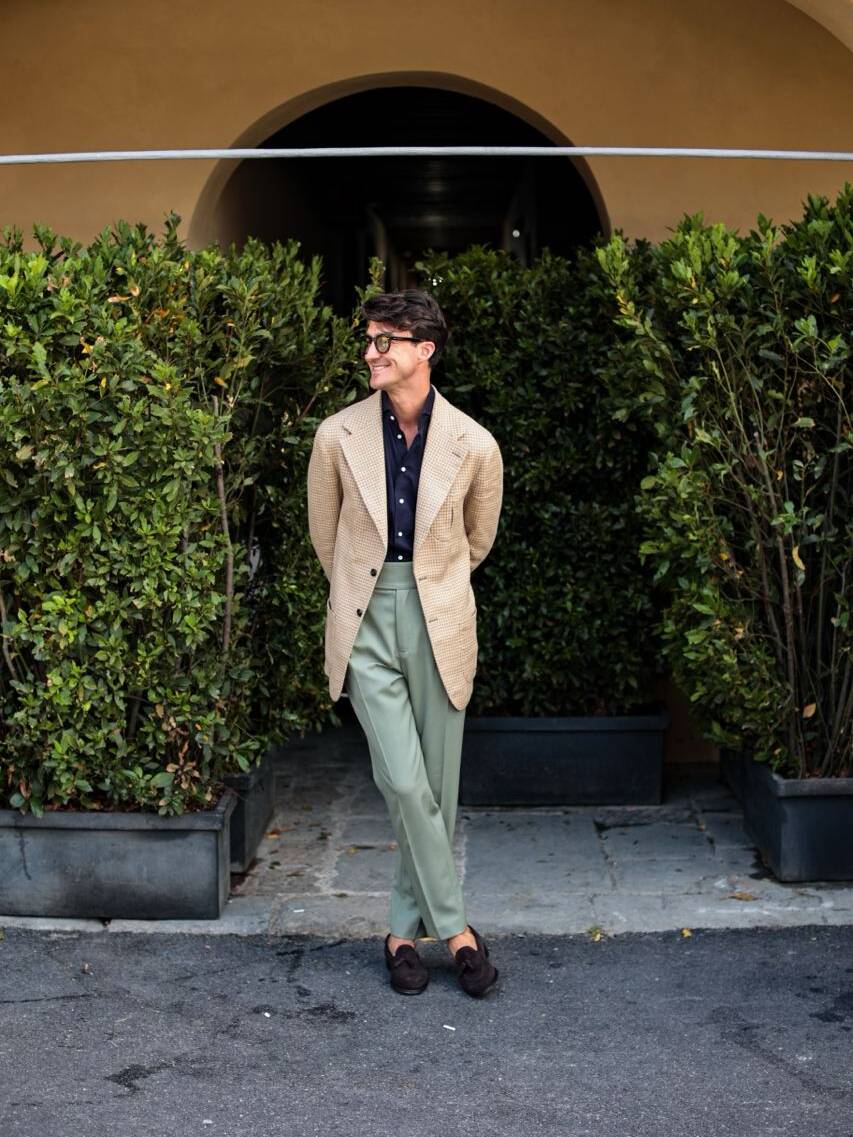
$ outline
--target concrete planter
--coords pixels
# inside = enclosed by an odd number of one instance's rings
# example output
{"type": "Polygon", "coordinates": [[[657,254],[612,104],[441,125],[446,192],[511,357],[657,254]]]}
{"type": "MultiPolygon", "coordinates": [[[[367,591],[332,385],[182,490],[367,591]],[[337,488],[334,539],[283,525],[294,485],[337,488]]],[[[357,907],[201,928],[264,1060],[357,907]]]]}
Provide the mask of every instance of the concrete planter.
{"type": "Polygon", "coordinates": [[[660,707],[649,713],[627,716],[528,717],[478,717],[466,719],[459,802],[464,805],[657,804],[661,802],[664,734],[671,720],[667,711],[660,707]]]}
{"type": "Polygon", "coordinates": [[[254,858],[274,810],[274,769],[271,752],[268,751],[260,764],[248,771],[225,775],[224,784],[235,792],[237,800],[230,822],[230,872],[244,873],[254,858]]]}
{"type": "Polygon", "coordinates": [[[787,882],[830,880],[853,880],[853,778],[783,779],[765,763],[757,762],[747,755],[724,750],[721,754],[721,772],[743,808],[745,829],[778,879],[787,882]]]}
{"type": "Polygon", "coordinates": [[[229,891],[230,818],[237,800],[232,791],[226,790],[214,808],[170,818],[143,812],[55,811],[36,817],[13,810],[0,810],[0,912],[4,915],[57,916],[80,918],[175,919],[215,919],[221,916],[229,891]]]}

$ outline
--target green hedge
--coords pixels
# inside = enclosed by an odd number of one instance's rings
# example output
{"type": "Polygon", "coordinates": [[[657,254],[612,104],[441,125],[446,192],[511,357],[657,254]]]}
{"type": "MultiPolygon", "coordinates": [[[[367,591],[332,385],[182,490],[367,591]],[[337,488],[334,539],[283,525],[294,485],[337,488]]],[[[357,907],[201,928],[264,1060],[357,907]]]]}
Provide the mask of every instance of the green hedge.
{"type": "Polygon", "coordinates": [[[4,778],[0,804],[40,813],[46,808],[155,808],[163,814],[209,806],[226,771],[248,768],[271,742],[326,720],[329,704],[322,664],[323,577],[308,543],[303,480],[318,420],[356,393],[350,379],[355,348],[351,327],[318,302],[320,264],[300,262],[296,245],[267,247],[250,241],[241,254],[210,249],[191,254],[178,240],[174,215],[159,242],[142,226],[119,225],[85,248],[38,228],[39,251],[25,252],[18,231],[5,231],[0,250],[0,586],[3,656],[0,660],[0,757],[4,778]]]}
{"type": "Polygon", "coordinates": [[[646,467],[651,432],[625,399],[632,383],[623,366],[621,342],[630,338],[615,327],[616,306],[605,276],[591,252],[581,252],[572,262],[546,253],[528,269],[506,254],[476,248],[456,257],[433,256],[422,265],[423,279],[447,314],[452,336],[436,384],[455,403],[487,427],[499,441],[504,459],[505,501],[495,547],[477,573],[479,664],[470,710],[474,714],[561,715],[628,712],[649,701],[658,653],[651,572],[643,569],[638,553],[641,529],[633,498],[646,467]]]}
{"type": "Polygon", "coordinates": [[[652,464],[637,501],[645,524],[643,551],[668,597],[661,620],[665,658],[711,739],[769,761],[782,776],[853,775],[853,640],[851,636],[851,591],[853,587],[853,420],[851,416],[850,366],[853,337],[853,188],[847,186],[834,203],[810,197],[801,220],[779,227],[760,217],[756,229],[744,236],[698,217],[685,218],[672,237],[655,249],[652,283],[636,275],[634,252],[618,237],[600,255],[619,298],[622,326],[633,334],[636,355],[647,374],[634,399],[644,409],[657,434],[652,464]]]}
{"type": "MultiPolygon", "coordinates": [[[[689,217],[661,247],[615,240],[569,261],[545,254],[530,268],[483,248],[424,261],[422,278],[446,310],[453,335],[435,384],[498,437],[505,462],[505,505],[495,548],[475,576],[479,610],[480,664],[470,714],[624,713],[647,703],[662,661],[691,698],[709,737],[770,759],[782,773],[841,773],[851,768],[851,424],[849,410],[853,190],[833,204],[813,198],[802,221],[779,229],[764,221],[745,237],[689,217]]],[[[188,251],[171,216],[161,238],[122,223],[86,248],[37,228],[37,251],[25,252],[20,232],[7,230],[0,244],[0,804],[23,810],[125,808],[177,813],[210,805],[229,770],[246,769],[273,743],[334,719],[322,664],[326,583],[309,542],[304,479],[315,430],[321,419],[367,391],[355,323],[335,316],[320,300],[320,263],[301,261],[296,244],[188,251]]]]}

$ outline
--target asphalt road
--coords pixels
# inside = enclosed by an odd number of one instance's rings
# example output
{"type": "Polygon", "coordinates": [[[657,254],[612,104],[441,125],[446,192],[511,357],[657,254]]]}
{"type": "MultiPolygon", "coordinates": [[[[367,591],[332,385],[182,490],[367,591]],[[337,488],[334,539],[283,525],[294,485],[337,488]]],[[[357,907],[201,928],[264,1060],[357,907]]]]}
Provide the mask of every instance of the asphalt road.
{"type": "Polygon", "coordinates": [[[423,953],[432,971],[431,984],[421,996],[401,997],[388,988],[380,942],[289,938],[65,933],[7,929],[0,945],[0,1133],[5,1137],[169,1137],[176,1135],[385,1137],[409,1132],[616,1137],[771,1137],[853,1137],[853,927],[804,927],[779,930],[717,930],[623,935],[595,942],[585,937],[514,936],[488,939],[502,980],[485,1000],[472,1000],[458,988],[445,947],[431,944],[423,953]]]}

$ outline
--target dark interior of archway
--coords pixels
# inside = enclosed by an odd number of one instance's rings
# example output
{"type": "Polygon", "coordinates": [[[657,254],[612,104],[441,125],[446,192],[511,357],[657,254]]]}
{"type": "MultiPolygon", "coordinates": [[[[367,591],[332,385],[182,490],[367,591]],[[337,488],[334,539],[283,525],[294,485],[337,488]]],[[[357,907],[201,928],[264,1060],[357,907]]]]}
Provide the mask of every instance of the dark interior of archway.
{"type": "MultiPolygon", "coordinates": [[[[306,253],[323,255],[325,296],[341,313],[352,310],[355,285],[366,282],[370,256],[381,256],[387,267],[385,286],[394,290],[415,282],[414,264],[427,248],[456,253],[476,243],[507,250],[527,264],[545,247],[564,255],[602,230],[594,199],[571,161],[554,158],[479,158],[475,157],[369,158],[355,159],[296,159],[243,162],[234,172],[219,202],[216,233],[221,242],[241,244],[249,234],[268,241],[297,237],[306,253]]],[[[263,145],[270,148],[391,145],[551,145],[549,138],[514,115],[482,99],[433,88],[405,86],[373,89],[339,99],[310,112],[270,137],[263,145]]]]}

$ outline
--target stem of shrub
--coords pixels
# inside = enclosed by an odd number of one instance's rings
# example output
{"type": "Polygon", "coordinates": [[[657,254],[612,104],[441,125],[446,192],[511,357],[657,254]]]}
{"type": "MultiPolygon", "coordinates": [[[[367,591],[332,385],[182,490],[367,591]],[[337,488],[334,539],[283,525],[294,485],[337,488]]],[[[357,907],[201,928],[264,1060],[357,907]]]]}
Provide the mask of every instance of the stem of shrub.
{"type": "MultiPolygon", "coordinates": [[[[3,654],[13,679],[17,680],[20,678],[8,648],[8,641],[5,632],[2,633],[3,654]]],[[[7,617],[6,609],[2,594],[0,592],[0,621],[5,624],[7,617]]]]}
{"type": "MultiPolygon", "coordinates": [[[[214,452],[216,460],[216,479],[217,493],[220,505],[221,524],[227,547],[226,566],[226,581],[225,590],[226,600],[222,639],[223,654],[229,650],[233,599],[233,549],[228,522],[222,457],[219,443],[214,441],[214,452]]],[[[217,396],[212,396],[214,412],[218,418],[219,412],[219,401],[217,396]]]]}

